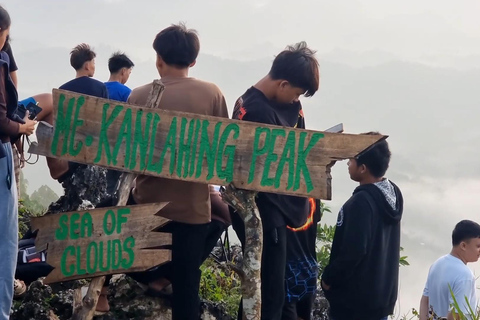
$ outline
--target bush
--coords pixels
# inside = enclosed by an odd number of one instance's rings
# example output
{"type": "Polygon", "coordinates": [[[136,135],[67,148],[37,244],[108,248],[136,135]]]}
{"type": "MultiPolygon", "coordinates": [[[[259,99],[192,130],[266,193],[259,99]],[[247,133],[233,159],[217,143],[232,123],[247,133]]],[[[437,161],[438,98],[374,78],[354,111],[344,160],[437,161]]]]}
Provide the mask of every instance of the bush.
{"type": "Polygon", "coordinates": [[[46,209],[40,206],[37,207],[35,203],[28,202],[22,201],[24,200],[19,200],[18,209],[18,213],[19,235],[19,239],[21,239],[30,227],[30,218],[35,217],[42,216],[46,209]]]}
{"type": "Polygon", "coordinates": [[[228,271],[212,259],[208,258],[201,267],[202,277],[201,275],[200,290],[200,296],[202,299],[221,304],[225,309],[228,315],[236,318],[241,296],[241,284],[237,274],[233,271],[228,271]]]}

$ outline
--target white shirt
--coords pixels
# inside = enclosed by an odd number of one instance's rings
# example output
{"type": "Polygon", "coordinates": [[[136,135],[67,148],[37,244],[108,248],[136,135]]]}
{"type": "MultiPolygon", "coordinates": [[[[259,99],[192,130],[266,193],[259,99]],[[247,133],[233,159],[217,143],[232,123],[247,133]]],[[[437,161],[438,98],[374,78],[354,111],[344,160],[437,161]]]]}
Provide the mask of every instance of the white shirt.
{"type": "Polygon", "coordinates": [[[438,317],[447,317],[448,312],[451,310],[454,302],[449,288],[449,284],[460,308],[465,315],[471,314],[468,306],[466,302],[465,297],[467,298],[472,309],[475,311],[477,306],[475,287],[475,278],[472,271],[459,259],[449,254],[438,259],[430,268],[423,295],[429,297],[429,311],[431,306],[438,317]]]}

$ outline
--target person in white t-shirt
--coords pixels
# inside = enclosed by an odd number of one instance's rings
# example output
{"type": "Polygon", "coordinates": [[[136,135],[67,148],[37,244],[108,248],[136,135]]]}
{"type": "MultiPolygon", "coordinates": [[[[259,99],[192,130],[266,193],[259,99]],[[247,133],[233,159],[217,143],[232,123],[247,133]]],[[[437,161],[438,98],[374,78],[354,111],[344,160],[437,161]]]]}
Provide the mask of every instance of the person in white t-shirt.
{"type": "Polygon", "coordinates": [[[467,267],[466,263],[476,262],[480,256],[480,224],[469,220],[462,220],[455,227],[452,234],[452,241],[453,247],[450,254],[441,257],[431,266],[420,304],[420,320],[444,318],[450,320],[458,319],[458,310],[453,308],[454,301],[450,289],[450,287],[462,313],[470,319],[473,317],[471,310],[475,313],[477,309],[475,278],[471,270],[467,267]]]}

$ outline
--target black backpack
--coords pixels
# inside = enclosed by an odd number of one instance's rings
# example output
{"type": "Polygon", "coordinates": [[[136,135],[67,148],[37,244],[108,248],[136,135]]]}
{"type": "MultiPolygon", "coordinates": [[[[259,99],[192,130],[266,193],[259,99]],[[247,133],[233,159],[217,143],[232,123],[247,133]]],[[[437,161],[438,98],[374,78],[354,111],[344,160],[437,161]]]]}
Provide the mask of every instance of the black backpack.
{"type": "Polygon", "coordinates": [[[46,263],[46,253],[42,251],[37,253],[35,246],[35,238],[29,238],[25,239],[19,240],[18,256],[17,261],[17,265],[16,269],[15,278],[24,281],[28,285],[32,282],[42,277],[46,277],[53,269],[53,267],[46,263]]]}

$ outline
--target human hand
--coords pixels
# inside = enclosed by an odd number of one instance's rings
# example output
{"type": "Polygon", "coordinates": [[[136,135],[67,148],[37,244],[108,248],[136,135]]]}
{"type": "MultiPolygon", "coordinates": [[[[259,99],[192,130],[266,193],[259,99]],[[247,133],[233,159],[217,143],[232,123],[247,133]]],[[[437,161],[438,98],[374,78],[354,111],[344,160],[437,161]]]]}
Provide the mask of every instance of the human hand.
{"type": "Polygon", "coordinates": [[[31,135],[34,131],[35,130],[35,126],[37,123],[37,121],[29,119],[29,112],[27,109],[24,120],[25,122],[24,124],[20,124],[20,133],[22,134],[26,134],[27,136],[31,135]]]}

